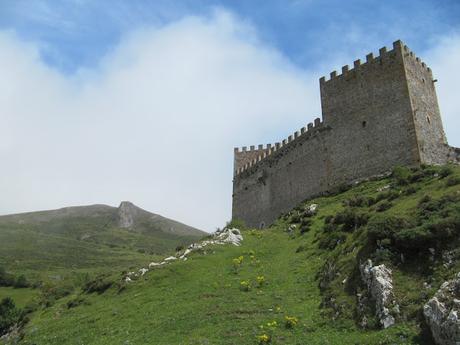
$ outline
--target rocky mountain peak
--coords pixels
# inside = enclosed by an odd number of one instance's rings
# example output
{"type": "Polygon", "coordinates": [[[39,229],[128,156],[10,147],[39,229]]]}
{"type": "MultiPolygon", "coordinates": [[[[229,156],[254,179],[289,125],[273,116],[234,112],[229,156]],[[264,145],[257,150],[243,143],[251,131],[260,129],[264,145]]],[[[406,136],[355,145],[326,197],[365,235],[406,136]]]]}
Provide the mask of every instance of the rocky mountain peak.
{"type": "Polygon", "coordinates": [[[118,209],[118,226],[122,228],[132,228],[134,225],[135,219],[136,217],[139,213],[140,209],[132,203],[128,201],[122,201],[119,206],[118,209]]]}

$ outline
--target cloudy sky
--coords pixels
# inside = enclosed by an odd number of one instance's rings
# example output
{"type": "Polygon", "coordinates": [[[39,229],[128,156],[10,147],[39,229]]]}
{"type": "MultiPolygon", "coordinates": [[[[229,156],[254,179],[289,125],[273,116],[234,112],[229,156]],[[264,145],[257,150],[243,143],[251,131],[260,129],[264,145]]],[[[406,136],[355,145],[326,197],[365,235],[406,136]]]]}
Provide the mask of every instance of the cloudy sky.
{"type": "Polygon", "coordinates": [[[103,203],[116,206],[122,200],[129,200],[146,209],[209,231],[223,225],[231,216],[231,203],[233,147],[278,141],[320,115],[318,79],[329,72],[401,39],[434,70],[441,109],[448,139],[451,145],[460,146],[460,117],[457,82],[460,78],[460,2],[456,0],[361,1],[323,0],[179,0],[175,1],[119,0],[0,0],[0,161],[0,214],[96,203],[103,203]]]}

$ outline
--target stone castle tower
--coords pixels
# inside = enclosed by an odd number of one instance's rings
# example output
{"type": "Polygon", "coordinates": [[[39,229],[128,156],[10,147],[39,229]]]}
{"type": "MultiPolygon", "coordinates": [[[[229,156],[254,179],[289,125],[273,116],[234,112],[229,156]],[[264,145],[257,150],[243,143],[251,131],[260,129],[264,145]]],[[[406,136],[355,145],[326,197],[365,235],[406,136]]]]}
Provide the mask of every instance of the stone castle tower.
{"type": "Polygon", "coordinates": [[[235,149],[234,154],[233,205],[232,218],[242,220],[250,227],[264,227],[274,221],[280,214],[289,210],[305,199],[324,193],[339,185],[390,171],[396,165],[442,164],[452,160],[458,160],[460,150],[448,146],[444,132],[431,70],[400,41],[395,41],[390,52],[384,47],[379,50],[379,56],[367,55],[364,63],[357,59],[352,67],[344,66],[340,75],[335,71],[330,74],[330,80],[322,77],[320,81],[322,120],[318,119],[281,142],[272,145],[235,149]]]}

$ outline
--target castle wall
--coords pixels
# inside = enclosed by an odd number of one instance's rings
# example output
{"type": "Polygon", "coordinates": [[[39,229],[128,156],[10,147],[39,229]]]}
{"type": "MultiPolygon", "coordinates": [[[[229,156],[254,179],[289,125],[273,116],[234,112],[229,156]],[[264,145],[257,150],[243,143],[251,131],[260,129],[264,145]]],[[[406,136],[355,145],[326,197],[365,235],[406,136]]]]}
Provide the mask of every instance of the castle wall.
{"type": "Polygon", "coordinates": [[[311,123],[308,130],[294,136],[274,146],[272,150],[262,160],[249,166],[234,177],[232,219],[243,219],[248,226],[255,227],[263,227],[272,223],[279,214],[289,210],[305,199],[306,195],[318,194],[327,186],[326,175],[326,167],[327,163],[325,159],[327,151],[326,144],[329,130],[317,120],[314,127],[311,123]]]}
{"type": "Polygon", "coordinates": [[[396,165],[413,165],[419,163],[419,157],[416,141],[416,134],[412,119],[412,111],[407,87],[401,45],[396,41],[394,49],[388,52],[383,47],[376,58],[370,53],[363,64],[359,60],[355,61],[353,69],[349,70],[347,65],[343,67],[341,76],[332,71],[330,80],[320,79],[320,87],[324,124],[331,127],[333,132],[333,137],[328,146],[328,154],[331,162],[330,183],[332,185],[378,174],[389,170],[396,165]]]}
{"type": "Polygon", "coordinates": [[[241,219],[250,227],[263,227],[270,224],[282,213],[288,211],[304,200],[328,191],[341,184],[387,172],[397,165],[418,165],[422,163],[446,163],[448,156],[452,160],[459,159],[460,149],[449,148],[446,142],[430,70],[410,53],[401,41],[396,41],[391,52],[385,48],[379,49],[379,56],[367,55],[366,62],[355,61],[352,69],[345,65],[340,75],[332,71],[329,80],[321,77],[320,86],[323,121],[316,119],[314,124],[309,125],[282,142],[266,148],[261,146],[256,150],[253,146],[249,152],[236,149],[233,188],[233,219],[241,219]]]}
{"type": "Polygon", "coordinates": [[[406,76],[413,114],[413,119],[416,131],[418,148],[420,152],[421,162],[427,164],[444,164],[448,158],[449,150],[442,123],[432,72],[423,62],[405,47],[403,50],[406,76]]]}

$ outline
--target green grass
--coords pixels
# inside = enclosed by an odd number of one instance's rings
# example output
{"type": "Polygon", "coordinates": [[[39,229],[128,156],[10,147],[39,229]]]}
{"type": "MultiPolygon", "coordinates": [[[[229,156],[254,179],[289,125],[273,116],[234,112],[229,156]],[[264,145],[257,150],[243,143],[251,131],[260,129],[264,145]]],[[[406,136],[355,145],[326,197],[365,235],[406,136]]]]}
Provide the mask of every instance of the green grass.
{"type": "MultiPolygon", "coordinates": [[[[375,217],[403,216],[415,219],[419,211],[419,201],[426,193],[436,200],[445,195],[460,193],[460,184],[446,184],[448,177],[436,176],[441,168],[431,168],[410,172],[409,176],[424,174],[407,185],[402,181],[398,185],[393,177],[362,183],[341,194],[317,198],[305,204],[315,203],[319,205],[318,213],[312,217],[307,231],[301,234],[299,228],[291,235],[286,231],[290,225],[298,221],[297,212],[302,210],[303,205],[281,218],[270,228],[264,231],[243,230],[243,246],[217,246],[205,249],[206,253],[193,253],[186,262],[177,262],[150,272],[134,283],[123,284],[121,273],[112,271],[107,278],[114,281],[114,286],[101,294],[88,294],[77,290],[48,307],[39,309],[31,315],[21,344],[165,344],[257,344],[257,335],[270,334],[273,344],[431,344],[430,338],[425,332],[420,313],[422,306],[444,281],[460,270],[459,254],[450,267],[444,267],[441,252],[454,251],[459,248],[460,228],[447,244],[439,241],[435,260],[421,260],[418,254],[406,254],[403,262],[395,246],[386,242],[382,245],[391,255],[379,256],[376,243],[369,237],[366,224],[352,230],[325,232],[325,219],[349,208],[345,201],[358,197],[386,197],[392,206],[382,211],[377,210],[377,204],[350,207],[355,211],[364,213],[371,220],[375,217]],[[381,331],[373,319],[372,307],[368,312],[372,327],[361,330],[356,313],[356,293],[364,291],[357,272],[359,261],[370,257],[392,268],[397,302],[402,307],[395,326],[381,331]],[[300,321],[293,329],[287,329],[284,325],[286,315],[295,317],[300,321]],[[330,241],[339,234],[342,242],[330,248],[320,248],[320,244],[330,241]],[[236,273],[233,260],[240,256],[245,258],[236,273]],[[250,281],[250,291],[241,291],[241,281],[250,281]],[[326,278],[322,274],[326,267],[333,267],[333,275],[326,278]],[[264,276],[266,283],[257,288],[257,276],[264,276]],[[391,193],[377,189],[389,184],[391,193]],[[429,282],[431,289],[423,288],[423,282],[429,282]],[[273,321],[277,321],[277,327],[267,326],[273,321]],[[410,187],[415,190],[405,192],[410,187]]],[[[449,214],[458,210],[459,203],[453,201],[449,206],[449,214]]],[[[460,169],[455,167],[450,177],[460,177],[460,169]]],[[[426,221],[436,221],[437,212],[426,221]]],[[[421,253],[426,256],[427,248],[420,248],[421,253]]]]}
{"type": "Polygon", "coordinates": [[[10,287],[0,287],[0,300],[6,297],[12,298],[16,306],[20,308],[24,308],[25,307],[34,301],[34,300],[38,295],[38,290],[29,288],[20,288],[18,289],[10,287]]]}

